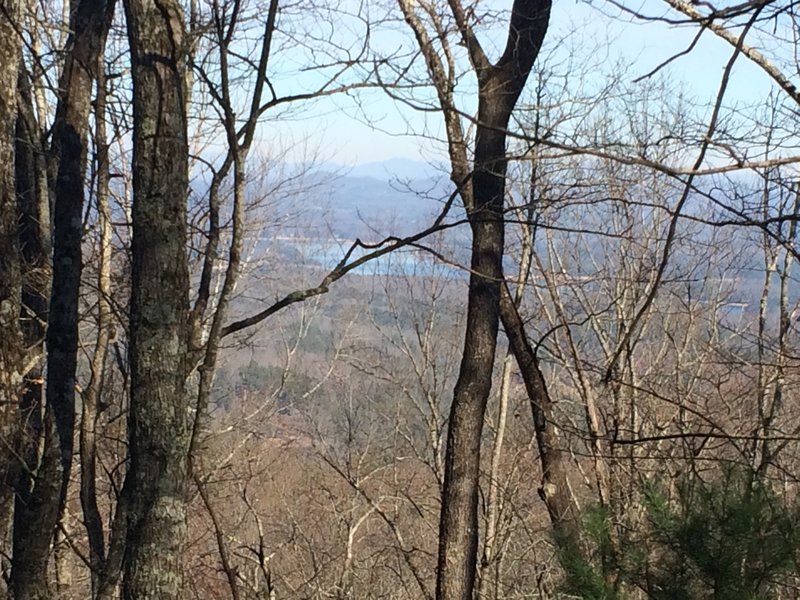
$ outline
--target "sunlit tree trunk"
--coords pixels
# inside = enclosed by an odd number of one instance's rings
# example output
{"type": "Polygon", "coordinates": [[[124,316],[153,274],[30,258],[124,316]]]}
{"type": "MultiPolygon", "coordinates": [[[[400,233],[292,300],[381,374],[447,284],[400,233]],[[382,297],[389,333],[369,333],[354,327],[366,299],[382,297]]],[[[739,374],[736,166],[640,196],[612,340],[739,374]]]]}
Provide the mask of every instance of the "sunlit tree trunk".
{"type": "Polygon", "coordinates": [[[82,396],[79,438],[80,470],[80,498],[89,551],[91,570],[93,597],[97,597],[103,572],[106,567],[106,550],[104,524],[97,497],[97,430],[99,417],[102,411],[101,400],[104,385],[108,351],[114,328],[113,322],[112,291],[112,217],[110,203],[110,183],[109,146],[107,139],[107,129],[105,59],[99,55],[97,65],[97,90],[95,98],[95,119],[94,146],[96,150],[96,195],[98,211],[99,245],[99,264],[97,268],[97,336],[90,365],[90,378],[82,396]]]}
{"type": "Polygon", "coordinates": [[[128,599],[180,597],[182,592],[181,555],[186,533],[186,486],[189,425],[187,396],[185,388],[188,356],[188,273],[186,251],[186,208],[188,185],[188,149],[186,124],[184,23],[180,5],[175,1],[126,0],[125,5],[130,45],[134,103],[132,282],[130,328],[131,407],[129,417],[130,464],[125,493],[129,511],[124,570],[123,595],[128,599]]]}
{"type": "MultiPolygon", "coordinates": [[[[17,232],[18,228],[14,170],[15,150],[14,146],[17,106],[17,73],[20,57],[22,40],[18,32],[21,26],[22,4],[19,0],[0,0],[0,110],[0,550],[7,556],[13,500],[13,475],[11,471],[17,395],[22,367],[22,337],[19,325],[21,294],[21,264],[17,232]]],[[[7,568],[4,558],[3,571],[7,568]]]]}
{"type": "Polygon", "coordinates": [[[511,116],[543,41],[549,21],[550,4],[548,0],[517,0],[513,5],[506,49],[496,64],[490,63],[473,33],[464,8],[455,0],[451,0],[450,7],[461,29],[479,85],[478,119],[475,143],[471,195],[464,201],[473,236],[464,351],[450,414],[445,463],[445,476],[442,500],[436,598],[443,600],[472,599],[475,580],[478,539],[478,489],[482,433],[487,401],[491,389],[500,311],[500,296],[503,274],[505,177],[507,168],[506,147],[506,131],[511,116]]]}

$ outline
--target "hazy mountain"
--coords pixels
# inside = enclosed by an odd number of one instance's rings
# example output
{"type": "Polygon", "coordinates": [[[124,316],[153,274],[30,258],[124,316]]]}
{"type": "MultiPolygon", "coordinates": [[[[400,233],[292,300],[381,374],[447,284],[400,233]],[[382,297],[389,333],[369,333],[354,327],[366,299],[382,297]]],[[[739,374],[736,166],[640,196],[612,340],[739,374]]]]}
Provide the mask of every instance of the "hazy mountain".
{"type": "Polygon", "coordinates": [[[447,179],[447,173],[441,163],[433,163],[401,158],[397,158],[384,161],[367,163],[350,168],[341,167],[350,177],[366,177],[386,181],[412,181],[432,179],[447,179]]]}
{"type": "Polygon", "coordinates": [[[425,170],[420,166],[425,164],[399,160],[360,166],[356,174],[318,173],[311,177],[315,182],[312,204],[315,208],[314,224],[325,224],[340,238],[366,237],[370,239],[384,235],[409,235],[428,225],[438,215],[451,191],[451,186],[448,180],[431,169],[425,170]],[[412,163],[419,166],[417,177],[400,177],[391,165],[396,163],[410,168],[412,163]],[[382,167],[385,177],[378,177],[382,167]],[[372,171],[376,176],[363,175],[372,171]]]}

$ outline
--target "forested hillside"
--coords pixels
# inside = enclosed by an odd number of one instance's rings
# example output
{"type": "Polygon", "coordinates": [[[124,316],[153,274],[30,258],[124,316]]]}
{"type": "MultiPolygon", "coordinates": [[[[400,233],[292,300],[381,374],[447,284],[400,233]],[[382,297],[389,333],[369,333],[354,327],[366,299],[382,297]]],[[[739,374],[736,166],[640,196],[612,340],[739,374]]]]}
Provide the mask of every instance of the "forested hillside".
{"type": "Polygon", "coordinates": [[[788,0],[713,2],[598,0],[593,2],[418,0],[313,3],[278,0],[0,0],[0,594],[16,600],[72,599],[547,600],[786,600],[800,597],[800,475],[798,222],[800,214],[797,7],[788,0]]]}

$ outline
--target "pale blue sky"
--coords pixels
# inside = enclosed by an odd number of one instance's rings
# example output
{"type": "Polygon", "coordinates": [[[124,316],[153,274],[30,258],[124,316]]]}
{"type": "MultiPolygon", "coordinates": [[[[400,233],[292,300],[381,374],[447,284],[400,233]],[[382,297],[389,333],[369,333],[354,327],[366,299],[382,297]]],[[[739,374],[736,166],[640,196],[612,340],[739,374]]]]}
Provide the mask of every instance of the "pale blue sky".
{"type": "MultiPolygon", "coordinates": [[[[362,109],[378,127],[374,128],[354,117],[358,112],[354,100],[344,96],[317,102],[298,117],[264,124],[261,138],[274,144],[276,138],[294,149],[287,155],[288,160],[305,161],[305,153],[318,152],[322,160],[350,166],[395,158],[438,160],[444,156],[443,144],[404,134],[409,130],[426,131],[434,137],[440,137],[439,115],[424,115],[398,106],[378,90],[359,94],[362,109]]],[[[593,5],[577,0],[555,0],[546,44],[556,57],[567,47],[570,36],[579,35],[584,39],[609,40],[609,68],[619,60],[633,64],[621,77],[631,80],[642,75],[689,45],[696,34],[696,28],[669,26],[657,23],[637,23],[603,0],[593,0],[593,5]]],[[[683,82],[690,95],[702,102],[708,102],[714,97],[725,65],[732,52],[731,46],[707,32],[689,55],[679,58],[664,70],[674,80],[683,82]]],[[[740,56],[729,90],[728,102],[757,103],[766,98],[772,84],[759,69],[740,56]]],[[[638,0],[637,7],[652,15],[669,13],[662,0],[638,0]]],[[[502,44],[502,32],[498,32],[495,45],[502,44]]],[[[490,34],[483,41],[488,47],[493,41],[490,34]]],[[[384,43],[390,45],[397,40],[387,38],[384,43]]]]}

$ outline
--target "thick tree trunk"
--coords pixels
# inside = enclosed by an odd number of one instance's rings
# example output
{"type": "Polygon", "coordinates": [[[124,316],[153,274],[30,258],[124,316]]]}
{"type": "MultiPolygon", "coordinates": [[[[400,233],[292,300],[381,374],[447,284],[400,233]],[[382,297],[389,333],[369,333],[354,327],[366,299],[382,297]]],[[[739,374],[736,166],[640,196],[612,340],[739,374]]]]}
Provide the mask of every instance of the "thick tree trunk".
{"type": "Polygon", "coordinates": [[[21,474],[17,490],[14,519],[12,582],[15,600],[46,600],[54,597],[48,566],[55,525],[57,521],[61,486],[61,467],[58,441],[53,415],[49,407],[45,408],[45,415],[41,417],[41,406],[36,406],[35,399],[23,414],[24,422],[21,433],[26,462],[35,466],[35,473],[27,470],[21,474]]]}
{"type": "MultiPolygon", "coordinates": [[[[8,556],[13,498],[14,475],[11,468],[13,462],[11,450],[14,446],[17,398],[24,360],[21,331],[19,325],[21,301],[21,259],[18,241],[17,206],[14,169],[15,165],[15,132],[17,109],[17,72],[20,59],[22,39],[19,34],[23,7],[21,0],[0,0],[0,92],[0,552],[2,557],[8,556]]],[[[5,558],[1,558],[3,574],[9,569],[5,558]]]]}
{"type": "Polygon", "coordinates": [[[186,126],[184,24],[179,3],[174,0],[125,0],[131,55],[134,102],[132,286],[130,325],[131,405],[129,419],[130,462],[126,492],[129,512],[123,590],[125,599],[180,598],[182,587],[181,556],[186,530],[186,485],[188,442],[188,405],[185,387],[188,357],[188,272],[186,252],[186,208],[188,184],[188,147],[186,126]]]}

